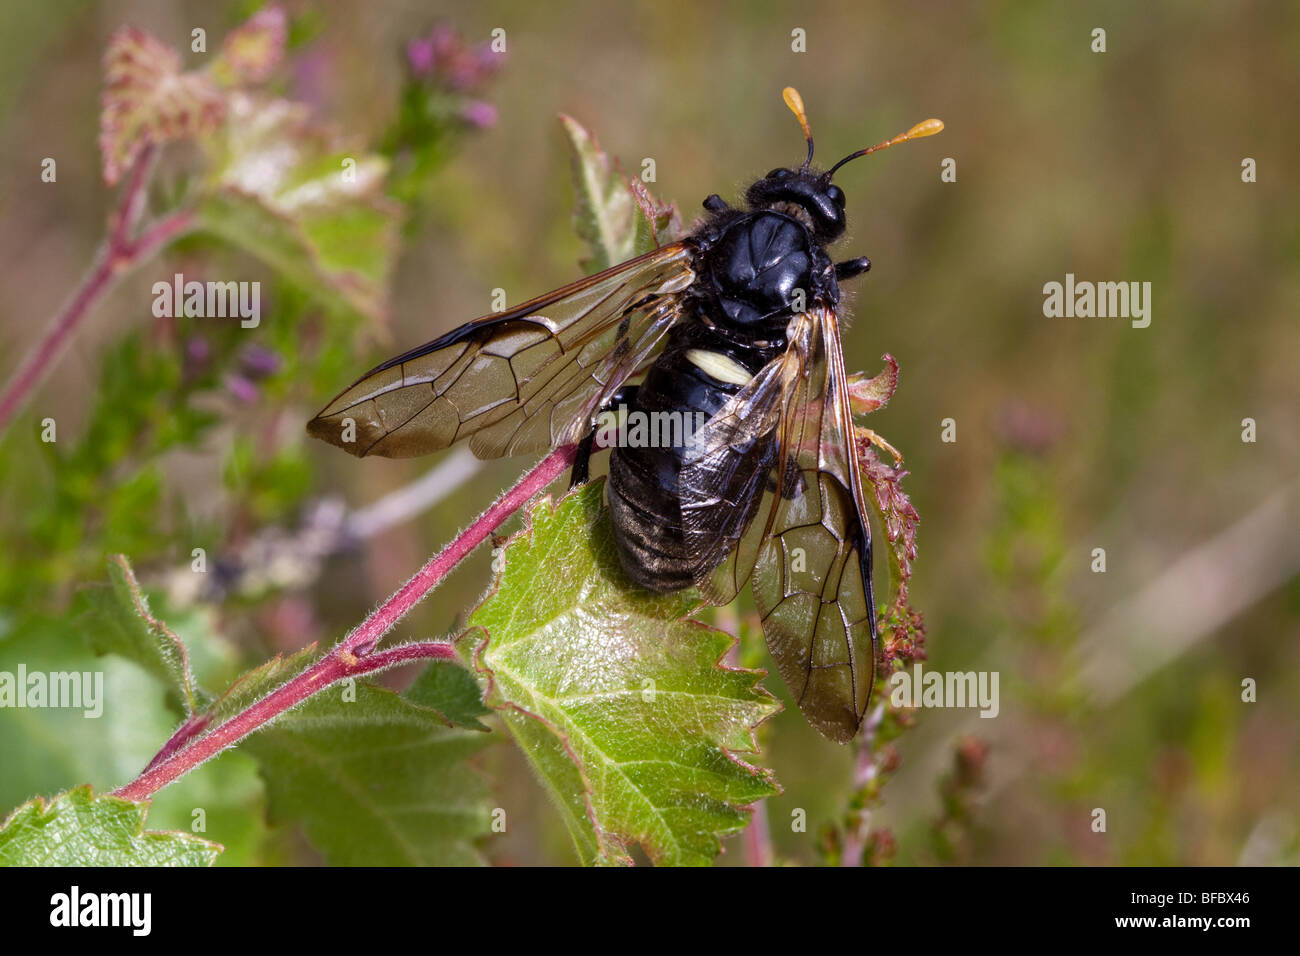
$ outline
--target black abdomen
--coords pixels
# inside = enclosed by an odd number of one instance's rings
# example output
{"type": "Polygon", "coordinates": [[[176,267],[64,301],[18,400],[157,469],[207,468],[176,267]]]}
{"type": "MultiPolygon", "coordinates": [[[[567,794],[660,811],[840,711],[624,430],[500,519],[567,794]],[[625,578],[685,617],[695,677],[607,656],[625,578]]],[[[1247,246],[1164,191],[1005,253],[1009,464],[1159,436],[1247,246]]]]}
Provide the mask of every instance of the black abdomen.
{"type": "MultiPolygon", "coordinates": [[[[832,264],[802,223],[784,214],[765,211],[738,215],[723,213],[716,225],[697,233],[697,280],[685,295],[696,316],[671,330],[665,350],[650,369],[627,413],[649,419],[651,434],[669,434],[663,415],[674,423],[704,424],[765,365],[785,349],[785,329],[796,308],[838,298],[832,264]]],[[[686,551],[678,480],[688,449],[684,443],[628,443],[617,445],[610,456],[608,494],[622,566],[636,584],[654,591],[676,591],[695,582],[696,562],[686,551]]],[[[629,426],[625,436],[631,440],[637,433],[629,426]]]]}
{"type": "MultiPolygon", "coordinates": [[[[686,442],[654,440],[654,444],[637,442],[638,431],[629,426],[624,433],[629,442],[612,449],[609,466],[608,497],[622,566],[636,584],[654,591],[674,591],[693,584],[695,563],[686,552],[682,526],[678,477],[687,453],[686,442]]],[[[656,438],[686,436],[709,420],[743,385],[742,372],[751,375],[770,359],[775,349],[740,349],[701,324],[678,327],[670,335],[669,344],[648,372],[628,410],[628,416],[639,415],[647,425],[639,434],[656,438]],[[710,366],[730,380],[724,380],[702,366],[710,366]]]]}

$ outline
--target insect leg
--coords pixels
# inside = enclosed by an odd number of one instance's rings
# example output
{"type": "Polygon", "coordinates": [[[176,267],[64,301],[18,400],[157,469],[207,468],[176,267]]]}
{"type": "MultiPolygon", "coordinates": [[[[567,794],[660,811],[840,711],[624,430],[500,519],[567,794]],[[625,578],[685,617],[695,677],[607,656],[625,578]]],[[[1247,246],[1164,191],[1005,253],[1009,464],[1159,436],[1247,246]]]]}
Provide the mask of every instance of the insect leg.
{"type": "Polygon", "coordinates": [[[570,490],[589,481],[589,463],[593,450],[595,434],[594,427],[583,438],[579,444],[572,471],[569,486],[570,490]]]}
{"type": "Polygon", "coordinates": [[[837,281],[841,281],[858,276],[869,271],[871,264],[869,258],[864,257],[848,260],[835,264],[835,274],[837,281]]]}
{"type": "Polygon", "coordinates": [[[702,204],[705,209],[711,212],[720,212],[725,211],[730,208],[726,202],[717,194],[711,194],[704,200],[702,204]]]}
{"type": "MultiPolygon", "coordinates": [[[[589,471],[590,457],[595,452],[594,442],[597,430],[594,424],[579,443],[577,452],[571,474],[570,489],[589,481],[589,471]]],[[[598,411],[595,417],[598,418],[607,412],[615,411],[622,405],[629,405],[634,402],[639,387],[634,385],[625,385],[614,394],[606,405],[598,411]]]]}
{"type": "Polygon", "coordinates": [[[895,467],[901,466],[903,459],[902,454],[891,444],[871,429],[860,426],[856,426],[858,434],[864,437],[872,444],[888,452],[894,459],[895,467]]]}

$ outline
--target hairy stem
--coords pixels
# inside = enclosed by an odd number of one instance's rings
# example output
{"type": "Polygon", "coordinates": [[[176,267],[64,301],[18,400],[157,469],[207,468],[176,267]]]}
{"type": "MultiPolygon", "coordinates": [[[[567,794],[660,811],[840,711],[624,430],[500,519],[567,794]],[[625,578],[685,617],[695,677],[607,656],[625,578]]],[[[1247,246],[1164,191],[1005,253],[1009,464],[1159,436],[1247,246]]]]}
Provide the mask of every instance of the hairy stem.
{"type": "Polygon", "coordinates": [[[416,642],[373,652],[374,645],[463,559],[525,503],[571,466],[576,454],[576,446],[564,446],[546,457],[327,654],[314,665],[206,734],[202,717],[191,719],[177,731],[135,780],[114,792],[118,796],[132,800],[143,800],[314,694],[340,680],[427,658],[451,659],[456,655],[452,645],[444,642],[416,642]]]}
{"type": "Polygon", "coordinates": [[[775,865],[775,853],[772,843],[766,801],[760,801],[753,805],[751,819],[743,834],[742,850],[746,865],[752,867],[770,867],[775,865]]]}
{"type": "Polygon", "coordinates": [[[572,465],[576,455],[576,446],[565,446],[552,452],[536,466],[439,554],[433,558],[400,589],[347,636],[339,645],[341,649],[354,653],[362,653],[370,648],[469,553],[526,502],[572,465]]]}
{"type": "Polygon", "coordinates": [[[41,338],[12,375],[0,394],[0,434],[6,428],[59,358],[77,329],[96,304],[111,290],[121,276],[138,266],[179,235],[194,227],[195,215],[191,210],[181,210],[156,222],[133,238],[133,234],[142,214],[154,163],[154,151],[151,146],[138,158],[116,209],[110,218],[109,235],[98,251],[87,273],[71,296],[51,320],[41,338]]]}
{"type": "Polygon", "coordinates": [[[129,800],[143,800],[321,690],[340,680],[423,659],[449,659],[455,656],[454,646],[444,642],[424,642],[401,645],[363,657],[349,654],[337,648],[310,668],[289,681],[215,729],[160,759],[156,758],[138,778],[113,793],[129,800]]]}
{"type": "MultiPolygon", "coordinates": [[[[861,791],[871,785],[879,774],[879,767],[874,747],[876,735],[884,718],[885,704],[880,704],[869,715],[859,736],[854,742],[855,752],[854,790],[861,791]]],[[[854,826],[846,828],[841,853],[841,867],[858,867],[864,864],[864,856],[870,831],[871,810],[869,805],[864,805],[854,826]]]]}

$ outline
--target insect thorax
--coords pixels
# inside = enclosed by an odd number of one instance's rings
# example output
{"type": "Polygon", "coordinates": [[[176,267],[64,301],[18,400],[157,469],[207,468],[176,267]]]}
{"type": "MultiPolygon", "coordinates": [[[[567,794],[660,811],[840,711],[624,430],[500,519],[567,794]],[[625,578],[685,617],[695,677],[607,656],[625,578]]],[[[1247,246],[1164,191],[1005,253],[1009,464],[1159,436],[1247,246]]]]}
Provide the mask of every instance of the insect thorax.
{"type": "Polygon", "coordinates": [[[830,257],[803,222],[790,215],[771,210],[751,212],[723,214],[705,224],[697,233],[700,258],[695,296],[701,317],[732,340],[749,345],[759,342],[782,343],[789,318],[818,304],[835,305],[840,298],[830,257]]]}

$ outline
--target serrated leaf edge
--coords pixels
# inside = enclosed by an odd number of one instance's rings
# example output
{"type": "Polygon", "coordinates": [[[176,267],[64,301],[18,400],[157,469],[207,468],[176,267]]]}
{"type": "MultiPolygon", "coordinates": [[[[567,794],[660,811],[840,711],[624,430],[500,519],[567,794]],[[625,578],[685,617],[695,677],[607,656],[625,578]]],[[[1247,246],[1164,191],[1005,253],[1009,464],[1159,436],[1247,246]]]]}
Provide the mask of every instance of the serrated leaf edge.
{"type": "Polygon", "coordinates": [[[151,830],[147,828],[147,818],[153,800],[133,801],[122,798],[110,793],[95,794],[91,784],[83,784],[47,797],[38,795],[18,805],[0,824],[0,832],[6,830],[20,813],[30,808],[41,814],[48,814],[55,803],[65,797],[84,792],[89,802],[106,801],[141,810],[139,831],[132,836],[146,837],[153,836],[179,837],[192,844],[198,844],[215,851],[214,858],[225,851],[224,845],[183,830],[151,830]]]}
{"type": "MultiPolygon", "coordinates": [[[[481,658],[491,639],[487,628],[477,624],[459,636],[457,644],[476,631],[485,635],[472,651],[475,672],[483,675],[487,683],[483,696],[485,706],[497,711],[510,708],[546,727],[561,743],[578,773],[583,786],[583,800],[603,859],[623,865],[632,863],[631,855],[623,854],[612,860],[605,849],[609,841],[621,847],[626,845],[618,836],[605,830],[597,821],[592,799],[594,794],[585,766],[573,749],[568,736],[551,721],[512,700],[506,700],[503,707],[492,704],[490,699],[496,684],[496,673],[481,658]]],[[[747,729],[750,746],[743,750],[733,750],[718,743],[717,748],[728,761],[759,778],[778,795],[783,791],[772,770],[740,759],[738,753],[758,753],[757,728],[783,709],[781,702],[760,683],[769,674],[766,670],[732,666],[726,662],[726,657],[739,642],[739,637],[688,616],[706,605],[702,604],[676,621],[707,632],[725,635],[730,642],[714,662],[714,667],[728,672],[749,674],[755,676],[750,688],[760,700],[765,699],[773,708],[747,729]]],[[[488,589],[466,616],[467,621],[489,600],[499,592],[510,546],[534,534],[534,515],[543,507],[555,514],[560,504],[583,490],[585,485],[565,492],[557,501],[550,493],[536,498],[525,510],[523,526],[500,543],[503,562],[488,589]]],[[[748,805],[731,805],[737,812],[752,818],[753,808],[748,805]]],[[[635,785],[627,781],[632,790],[640,792],[635,785]]]]}
{"type": "Polygon", "coordinates": [[[123,574],[134,611],[149,630],[159,634],[169,640],[178,654],[181,667],[181,674],[187,709],[189,717],[194,717],[198,711],[198,702],[194,689],[194,682],[187,649],[184,643],[174,631],[163,621],[152,614],[142,588],[139,584],[129,560],[125,554],[114,554],[109,557],[110,563],[116,566],[123,574]]]}
{"type": "MultiPolygon", "coordinates": [[[[355,269],[332,270],[321,261],[318,250],[298,220],[289,213],[275,207],[266,197],[231,183],[222,183],[207,191],[209,197],[232,197],[255,204],[261,211],[284,224],[305,253],[315,278],[338,291],[348,302],[350,306],[368,318],[382,320],[387,312],[387,291],[392,269],[391,262],[386,276],[373,282],[355,269]]],[[[392,256],[401,245],[393,228],[386,228],[381,239],[385,252],[392,256]]],[[[205,230],[227,241],[235,241],[224,229],[218,228],[204,215],[200,203],[200,221],[205,230]]],[[[385,197],[373,196],[377,211],[396,213],[400,207],[385,197]]],[[[251,252],[258,258],[262,258],[257,252],[251,252]]]]}

